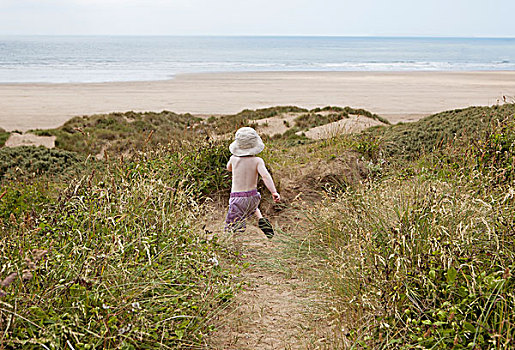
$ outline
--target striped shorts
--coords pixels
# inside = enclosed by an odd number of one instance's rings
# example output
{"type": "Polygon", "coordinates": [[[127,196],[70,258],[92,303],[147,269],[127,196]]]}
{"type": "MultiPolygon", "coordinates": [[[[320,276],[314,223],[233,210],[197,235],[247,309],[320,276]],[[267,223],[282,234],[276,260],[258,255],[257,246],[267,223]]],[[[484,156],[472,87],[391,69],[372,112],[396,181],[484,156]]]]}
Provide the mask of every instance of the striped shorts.
{"type": "Polygon", "coordinates": [[[226,221],[225,230],[235,232],[244,232],[246,228],[246,219],[254,214],[260,202],[261,196],[255,188],[254,190],[242,192],[233,192],[230,194],[229,205],[226,221]]]}

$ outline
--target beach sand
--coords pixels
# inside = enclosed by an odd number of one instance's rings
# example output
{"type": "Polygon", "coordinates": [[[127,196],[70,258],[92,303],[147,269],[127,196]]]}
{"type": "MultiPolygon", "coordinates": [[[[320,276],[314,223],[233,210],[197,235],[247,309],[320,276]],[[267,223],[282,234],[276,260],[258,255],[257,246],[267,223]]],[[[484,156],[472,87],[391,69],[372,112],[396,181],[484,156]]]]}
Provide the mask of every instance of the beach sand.
{"type": "Polygon", "coordinates": [[[503,100],[503,94],[511,101],[515,93],[515,72],[271,72],[190,74],[178,75],[175,79],[166,81],[65,84],[0,84],[0,126],[7,130],[25,131],[29,129],[57,127],[74,116],[113,112],[136,111],[155,111],[168,110],[180,113],[187,112],[204,115],[235,113],[247,108],[252,109],[280,105],[293,105],[309,108],[331,105],[363,108],[387,118],[392,122],[417,120],[424,116],[441,111],[475,105],[492,105],[503,100]]]}

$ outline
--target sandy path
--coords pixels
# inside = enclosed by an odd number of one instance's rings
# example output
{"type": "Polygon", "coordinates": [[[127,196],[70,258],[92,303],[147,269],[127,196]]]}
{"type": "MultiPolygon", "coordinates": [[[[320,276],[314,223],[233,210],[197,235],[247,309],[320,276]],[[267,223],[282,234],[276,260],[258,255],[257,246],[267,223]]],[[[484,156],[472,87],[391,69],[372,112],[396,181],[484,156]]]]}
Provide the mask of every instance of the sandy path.
{"type": "Polygon", "coordinates": [[[180,75],[170,81],[87,84],[0,84],[0,126],[8,130],[57,127],[73,116],[116,111],[167,110],[200,114],[217,114],[234,113],[247,108],[251,109],[278,105],[295,105],[308,108],[327,105],[348,106],[366,109],[395,121],[402,120],[416,120],[423,116],[449,109],[466,107],[472,105],[492,105],[504,95],[515,97],[515,72],[278,72],[256,72],[252,73],[224,73],[180,75]]]}
{"type": "MultiPolygon", "coordinates": [[[[284,252],[288,244],[288,238],[281,229],[281,219],[271,220],[276,228],[276,236],[269,241],[257,227],[250,224],[244,234],[233,237],[230,241],[244,256],[242,260],[250,266],[243,271],[241,278],[245,283],[243,290],[237,294],[232,304],[214,323],[218,328],[216,332],[210,336],[208,348],[219,350],[292,349],[315,349],[324,341],[315,335],[314,322],[325,322],[316,319],[315,310],[322,296],[306,281],[302,279],[303,274],[298,272],[294,257],[287,257],[284,252]]],[[[223,220],[220,213],[219,222],[223,220]]]]}

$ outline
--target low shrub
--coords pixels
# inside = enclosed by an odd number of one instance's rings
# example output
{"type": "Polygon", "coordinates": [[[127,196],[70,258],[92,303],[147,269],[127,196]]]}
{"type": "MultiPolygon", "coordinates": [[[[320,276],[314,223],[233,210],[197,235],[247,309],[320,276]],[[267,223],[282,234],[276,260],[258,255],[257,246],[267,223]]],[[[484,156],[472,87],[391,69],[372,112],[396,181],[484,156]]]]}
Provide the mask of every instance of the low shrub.
{"type": "Polygon", "coordinates": [[[188,114],[178,114],[167,111],[158,113],[150,112],[138,113],[134,112],[118,113],[79,117],[73,118],[57,129],[31,131],[38,135],[56,135],[55,143],[57,148],[85,155],[96,155],[106,152],[112,155],[131,154],[140,150],[145,146],[154,147],[160,144],[164,145],[176,138],[185,139],[192,139],[196,136],[192,127],[202,119],[188,114]]]}
{"type": "Polygon", "coordinates": [[[46,174],[51,174],[53,175],[62,174],[81,164],[82,158],[74,153],[66,151],[54,149],[48,149],[44,147],[20,146],[21,147],[5,148],[0,149],[0,178],[14,178],[40,176],[46,174]]]}
{"type": "Polygon", "coordinates": [[[0,128],[0,147],[3,147],[5,144],[7,140],[10,136],[10,133],[5,131],[3,128],[0,128]]]}

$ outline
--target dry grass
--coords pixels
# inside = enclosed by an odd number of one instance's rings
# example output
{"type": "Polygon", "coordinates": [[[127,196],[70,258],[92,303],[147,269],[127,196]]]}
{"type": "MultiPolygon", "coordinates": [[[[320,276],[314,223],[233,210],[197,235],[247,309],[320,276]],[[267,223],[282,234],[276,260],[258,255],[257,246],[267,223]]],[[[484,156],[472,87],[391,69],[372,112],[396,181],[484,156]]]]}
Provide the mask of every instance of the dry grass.
{"type": "MultiPolygon", "coordinates": [[[[285,348],[331,349],[338,348],[513,348],[515,299],[513,289],[515,206],[515,134],[513,124],[498,122],[513,114],[513,104],[489,109],[480,108],[439,114],[411,126],[401,125],[304,144],[298,139],[269,140],[263,155],[286,201],[280,207],[263,200],[264,211],[279,218],[280,239],[269,246],[250,236],[244,241],[245,253],[254,260],[247,276],[253,284],[265,275],[271,291],[269,304],[259,297],[267,291],[266,283],[253,292],[239,294],[247,316],[260,309],[258,304],[267,305],[289,324],[283,328],[267,317],[252,323],[240,317],[225,326],[230,330],[253,324],[253,348],[260,347],[259,340],[271,329],[270,348],[282,341],[285,348]],[[470,119],[472,126],[456,138],[454,128],[470,119]],[[271,304],[280,299],[296,316],[271,304]],[[288,343],[284,337],[299,336],[303,343],[288,343]],[[296,278],[310,280],[292,283],[287,287],[283,284],[296,278]],[[426,127],[427,137],[416,139],[426,127]],[[479,139],[469,130],[481,130],[479,139]]],[[[176,141],[163,148],[156,148],[148,131],[138,133],[134,157],[105,157],[102,167],[90,167],[68,182],[39,178],[3,180],[0,195],[2,237],[0,322],[2,331],[1,342],[9,347],[88,348],[199,348],[205,345],[205,338],[239,287],[234,275],[238,273],[241,255],[236,261],[231,241],[219,241],[207,207],[228,192],[228,176],[223,170],[228,156],[227,142],[205,140],[205,135],[196,132],[218,126],[223,133],[242,124],[283,113],[298,113],[292,106],[243,113],[198,125],[185,141],[176,141]],[[47,251],[46,255],[36,258],[39,251],[47,251]]],[[[101,126],[81,136],[88,143],[99,137],[112,142],[111,126],[137,123],[140,116],[118,115],[111,124],[109,116],[95,117],[101,126]]],[[[338,113],[335,107],[314,113],[338,113]]],[[[233,335],[235,343],[243,340],[233,335]]]]}
{"type": "Polygon", "coordinates": [[[444,149],[425,156],[417,161],[393,167],[388,172],[388,176],[333,196],[311,210],[308,215],[311,220],[309,258],[322,260],[326,265],[318,270],[336,299],[332,313],[344,330],[344,334],[353,348],[483,348],[503,349],[512,347],[515,328],[512,310],[515,306],[512,272],[515,262],[513,234],[515,211],[514,165],[515,161],[515,136],[513,125],[500,125],[486,132],[480,142],[463,139],[444,149]]]}
{"type": "Polygon", "coordinates": [[[212,158],[223,159],[218,152],[226,150],[226,145],[197,143],[139,153],[130,160],[106,160],[103,172],[86,172],[66,184],[47,182],[43,179],[3,182],[4,193],[0,200],[1,216],[1,271],[0,344],[10,348],[63,348],[72,346],[77,349],[108,348],[160,348],[189,349],[202,347],[204,336],[211,328],[209,321],[214,313],[231,299],[237,287],[232,281],[232,255],[217,243],[217,236],[208,235],[202,228],[202,202],[211,191],[220,186],[217,173],[218,163],[212,163],[212,158]],[[223,268],[214,264],[212,258],[225,256],[228,264],[223,268]],[[38,260],[30,256],[35,249],[47,251],[46,257],[38,260]],[[196,151],[200,146],[207,151],[199,155],[196,151]],[[189,175],[179,171],[188,167],[189,175]]]}

